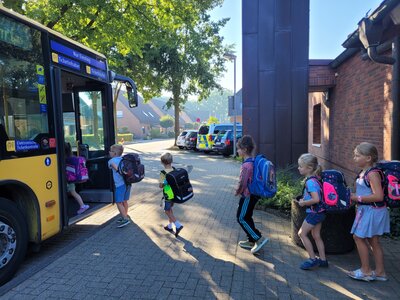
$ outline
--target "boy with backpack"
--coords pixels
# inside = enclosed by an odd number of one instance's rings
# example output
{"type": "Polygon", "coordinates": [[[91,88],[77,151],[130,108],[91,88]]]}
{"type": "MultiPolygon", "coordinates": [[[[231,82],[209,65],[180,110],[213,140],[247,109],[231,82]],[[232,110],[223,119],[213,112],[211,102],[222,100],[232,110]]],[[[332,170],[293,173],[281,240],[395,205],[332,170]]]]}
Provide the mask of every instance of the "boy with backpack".
{"type": "Polygon", "coordinates": [[[123,176],[119,172],[119,165],[122,159],[122,154],[124,150],[122,145],[118,144],[113,144],[110,148],[109,154],[111,158],[108,162],[109,169],[112,169],[115,188],[114,196],[116,204],[121,216],[116,223],[118,223],[117,227],[120,228],[124,227],[131,223],[131,219],[128,214],[128,205],[127,200],[129,200],[131,189],[131,184],[126,184],[123,176]]]}
{"type": "Polygon", "coordinates": [[[167,152],[161,155],[161,163],[165,169],[160,172],[159,187],[163,189],[164,199],[164,211],[168,218],[169,222],[168,226],[164,226],[165,230],[173,234],[177,237],[182,229],[183,229],[183,225],[178,221],[174,215],[172,208],[173,208],[174,204],[172,201],[174,197],[173,192],[170,185],[166,182],[166,175],[174,170],[172,166],[173,158],[171,154],[167,152]],[[172,226],[172,225],[175,224],[175,233],[172,226]]]}

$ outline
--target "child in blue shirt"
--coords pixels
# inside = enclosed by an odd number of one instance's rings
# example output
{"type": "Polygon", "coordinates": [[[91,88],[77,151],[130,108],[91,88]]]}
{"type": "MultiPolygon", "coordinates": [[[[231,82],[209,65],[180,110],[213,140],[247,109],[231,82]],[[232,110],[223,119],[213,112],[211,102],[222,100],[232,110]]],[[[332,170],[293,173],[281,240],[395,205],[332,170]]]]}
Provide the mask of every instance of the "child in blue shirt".
{"type": "Polygon", "coordinates": [[[303,193],[303,198],[298,201],[298,204],[302,207],[306,206],[306,217],[298,233],[299,236],[309,256],[309,258],[300,265],[300,268],[304,270],[310,270],[317,267],[328,267],[328,263],[325,254],[325,246],[320,234],[322,223],[326,217],[324,209],[321,207],[320,203],[322,194],[319,179],[322,169],[316,157],[309,153],[307,153],[300,156],[298,160],[298,167],[299,173],[305,177],[305,185],[303,193]],[[319,259],[315,254],[312,244],[308,236],[310,230],[318,250],[319,259]]]}
{"type": "Polygon", "coordinates": [[[115,188],[114,196],[116,204],[121,216],[117,222],[118,223],[117,227],[120,228],[124,227],[131,223],[131,219],[128,214],[128,205],[127,201],[129,200],[131,189],[131,185],[126,185],[123,176],[118,172],[118,168],[119,164],[122,160],[123,146],[119,144],[115,144],[110,147],[109,154],[111,158],[108,162],[108,168],[112,169],[115,188]]]}

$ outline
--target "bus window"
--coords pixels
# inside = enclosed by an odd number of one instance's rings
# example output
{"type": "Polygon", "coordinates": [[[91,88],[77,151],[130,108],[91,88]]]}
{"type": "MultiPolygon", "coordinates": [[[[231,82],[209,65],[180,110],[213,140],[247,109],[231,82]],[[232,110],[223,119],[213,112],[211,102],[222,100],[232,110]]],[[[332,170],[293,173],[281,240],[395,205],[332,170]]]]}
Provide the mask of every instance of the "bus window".
{"type": "Polygon", "coordinates": [[[79,91],[80,115],[80,121],[82,133],[82,143],[88,145],[90,150],[104,150],[104,138],[103,131],[104,133],[102,104],[103,98],[101,91],[79,91]]]}
{"type": "Polygon", "coordinates": [[[12,20],[5,16],[0,16],[0,23],[10,25],[9,30],[18,32],[20,38],[16,39],[7,38],[8,35],[1,35],[0,40],[0,82],[2,83],[0,87],[0,124],[2,124],[9,140],[14,140],[13,147],[9,148],[7,152],[28,153],[34,154],[38,150],[48,148],[48,145],[41,144],[41,140],[34,139],[37,137],[46,137],[46,142],[49,136],[48,103],[46,91],[46,84],[42,51],[40,32],[20,23],[16,23],[12,20]]]}

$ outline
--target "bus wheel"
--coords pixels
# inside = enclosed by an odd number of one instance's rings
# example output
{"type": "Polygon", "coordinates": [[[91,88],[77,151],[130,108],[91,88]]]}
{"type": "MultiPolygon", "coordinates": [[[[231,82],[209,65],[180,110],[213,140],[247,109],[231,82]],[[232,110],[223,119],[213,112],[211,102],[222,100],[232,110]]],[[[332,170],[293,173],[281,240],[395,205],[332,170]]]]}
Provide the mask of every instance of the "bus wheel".
{"type": "Polygon", "coordinates": [[[27,226],[24,218],[21,212],[13,202],[1,197],[0,198],[0,285],[10,280],[17,270],[25,256],[27,248],[28,237],[27,226]]]}

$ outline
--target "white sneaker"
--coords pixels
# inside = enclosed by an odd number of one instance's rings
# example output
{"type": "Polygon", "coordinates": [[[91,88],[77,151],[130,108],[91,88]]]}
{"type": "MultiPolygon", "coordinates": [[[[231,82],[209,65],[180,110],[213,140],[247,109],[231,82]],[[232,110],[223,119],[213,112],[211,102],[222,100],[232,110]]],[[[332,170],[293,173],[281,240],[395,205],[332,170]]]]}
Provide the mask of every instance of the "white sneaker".
{"type": "Polygon", "coordinates": [[[239,241],[238,245],[242,248],[245,249],[252,249],[254,247],[255,243],[253,242],[251,242],[247,240],[243,241],[239,241]]]}
{"type": "Polygon", "coordinates": [[[259,251],[269,240],[270,239],[262,237],[257,241],[256,241],[254,246],[251,250],[252,255],[253,254],[259,251]]]}
{"type": "Polygon", "coordinates": [[[118,224],[120,225],[117,225],[117,228],[121,228],[126,226],[131,223],[131,220],[127,218],[125,219],[123,219],[121,223],[118,224]]]}

